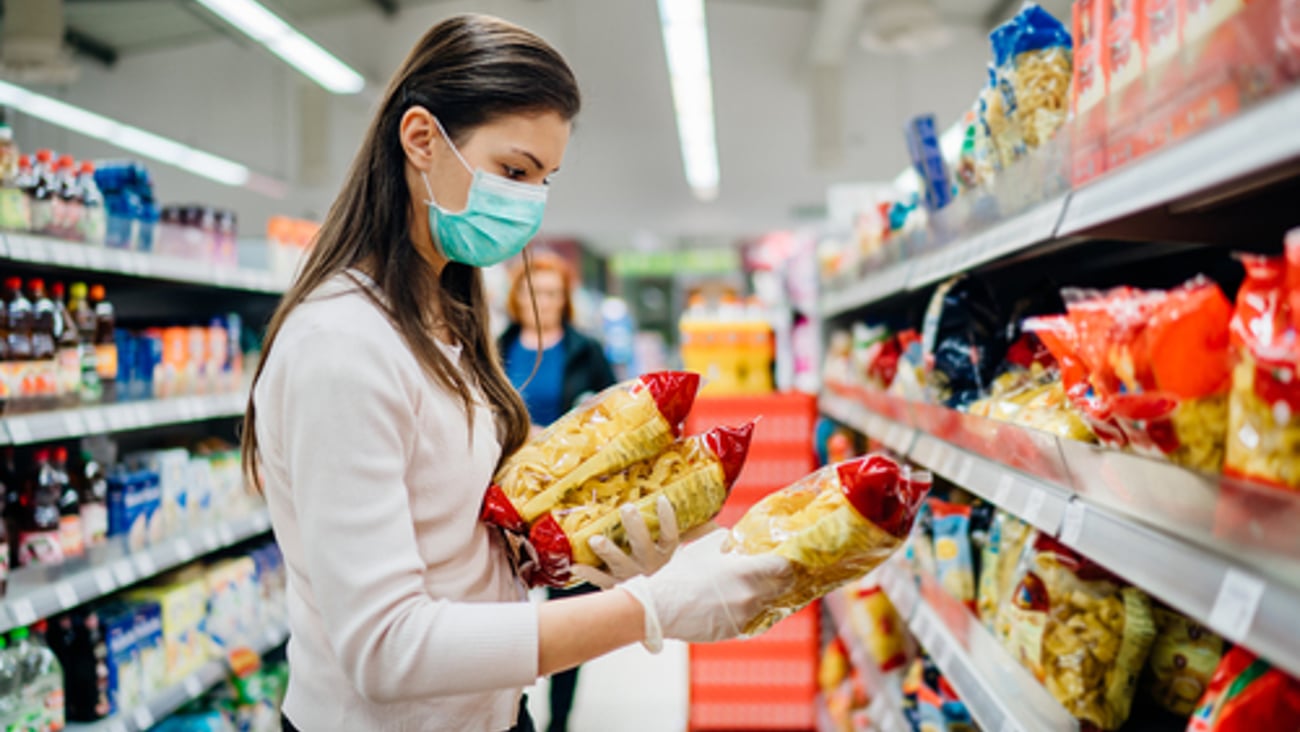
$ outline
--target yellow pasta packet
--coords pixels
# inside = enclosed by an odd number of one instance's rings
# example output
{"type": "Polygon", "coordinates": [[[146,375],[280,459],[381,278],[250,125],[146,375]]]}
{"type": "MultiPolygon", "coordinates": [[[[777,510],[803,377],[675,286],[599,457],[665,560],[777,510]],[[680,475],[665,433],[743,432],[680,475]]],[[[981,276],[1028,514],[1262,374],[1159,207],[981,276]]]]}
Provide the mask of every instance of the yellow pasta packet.
{"type": "Polygon", "coordinates": [[[1157,703],[1169,711],[1182,716],[1188,716],[1193,712],[1204,694],[1225,651],[1225,641],[1203,626],[1174,611],[1157,607],[1154,612],[1157,631],[1148,662],[1149,671],[1148,690],[1157,703]]]}

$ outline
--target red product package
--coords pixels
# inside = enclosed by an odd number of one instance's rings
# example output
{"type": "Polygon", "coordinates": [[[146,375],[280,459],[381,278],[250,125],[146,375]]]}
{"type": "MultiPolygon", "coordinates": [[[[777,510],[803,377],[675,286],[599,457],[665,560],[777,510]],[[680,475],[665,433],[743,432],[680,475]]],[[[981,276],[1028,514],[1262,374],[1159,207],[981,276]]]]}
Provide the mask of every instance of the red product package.
{"type": "Polygon", "coordinates": [[[531,526],[530,540],[537,557],[539,571],[533,581],[561,588],[571,583],[570,567],[575,563],[601,568],[604,562],[589,548],[589,540],[597,536],[604,536],[625,552],[630,549],[619,508],[630,503],[641,515],[654,537],[659,531],[657,503],[660,496],[666,497],[673,507],[680,532],[687,533],[709,522],[719,513],[746,460],[754,426],[751,422],[739,428],[721,427],[676,442],[661,454],[635,464],[617,473],[589,481],[531,526]]]}
{"type": "Polygon", "coordinates": [[[1145,151],[1140,133],[1140,114],[1143,89],[1139,82],[1145,67],[1140,41],[1139,0],[1110,0],[1105,3],[1106,21],[1102,55],[1107,79],[1107,168],[1114,168],[1142,155],[1145,151]]]}
{"type": "Polygon", "coordinates": [[[1300,730],[1300,682],[1262,660],[1246,649],[1239,646],[1228,651],[1221,660],[1201,701],[1189,721],[1187,732],[1260,732],[1264,730],[1300,730]]]}

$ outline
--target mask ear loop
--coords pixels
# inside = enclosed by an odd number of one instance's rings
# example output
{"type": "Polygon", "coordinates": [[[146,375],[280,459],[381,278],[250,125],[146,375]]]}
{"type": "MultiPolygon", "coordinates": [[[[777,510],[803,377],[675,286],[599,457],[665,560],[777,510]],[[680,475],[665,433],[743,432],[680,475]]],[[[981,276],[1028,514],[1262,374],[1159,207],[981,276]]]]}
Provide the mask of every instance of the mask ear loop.
{"type": "Polygon", "coordinates": [[[540,329],[540,316],[533,286],[531,266],[531,254],[526,248],[522,253],[524,265],[526,284],[530,300],[531,310],[538,333],[537,349],[533,366],[529,375],[517,390],[521,392],[529,386],[539,371],[543,358],[543,352],[542,335],[540,329]]]}

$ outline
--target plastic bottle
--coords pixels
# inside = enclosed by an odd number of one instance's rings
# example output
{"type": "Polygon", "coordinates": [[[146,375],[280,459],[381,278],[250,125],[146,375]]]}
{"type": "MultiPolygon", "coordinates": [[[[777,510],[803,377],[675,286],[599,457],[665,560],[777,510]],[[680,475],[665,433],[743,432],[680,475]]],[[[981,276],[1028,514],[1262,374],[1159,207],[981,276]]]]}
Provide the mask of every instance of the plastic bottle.
{"type": "Polygon", "coordinates": [[[36,178],[33,168],[33,158],[28,155],[19,155],[18,160],[18,167],[14,183],[14,188],[21,192],[23,201],[21,205],[23,210],[23,221],[22,230],[27,231],[32,230],[32,205],[36,184],[36,178]]]}
{"type": "Polygon", "coordinates": [[[88,289],[85,283],[78,282],[71,285],[68,307],[78,331],[80,346],[81,379],[80,384],[81,402],[86,403],[98,403],[103,395],[100,379],[95,344],[96,315],[88,300],[88,289]]]}
{"type": "Polygon", "coordinates": [[[35,388],[32,371],[30,367],[32,358],[32,304],[23,293],[21,277],[10,277],[5,280],[5,297],[8,328],[7,336],[10,360],[9,367],[10,386],[12,394],[11,404],[15,411],[21,411],[28,408],[35,395],[35,388]]]}
{"type": "Polygon", "coordinates": [[[94,308],[95,318],[94,345],[96,353],[97,372],[101,383],[102,399],[110,402],[116,400],[116,383],[118,372],[118,356],[114,331],[115,325],[115,313],[113,305],[106,298],[106,288],[101,284],[95,284],[89,288],[89,302],[94,308]]]}
{"type": "Polygon", "coordinates": [[[0,464],[0,476],[3,480],[5,497],[4,521],[8,538],[8,553],[5,559],[8,568],[19,566],[18,547],[21,524],[23,481],[16,468],[15,449],[10,446],[3,449],[3,460],[0,464]]]}
{"type": "Polygon", "coordinates": [[[36,624],[29,640],[35,668],[34,687],[31,691],[34,709],[40,715],[41,725],[38,729],[54,732],[62,732],[66,725],[65,693],[63,667],[56,655],[46,641],[45,635],[48,630],[48,623],[43,620],[36,624]]]}
{"type": "Polygon", "coordinates": [[[76,406],[80,401],[81,367],[79,336],[75,321],[67,307],[66,291],[63,283],[56,282],[50,287],[55,309],[56,368],[59,386],[60,406],[67,407],[76,406]]]}
{"type": "Polygon", "coordinates": [[[5,485],[0,484],[0,516],[4,517],[0,521],[0,599],[7,595],[7,587],[12,551],[10,544],[10,515],[8,501],[8,491],[5,485]]]}
{"type": "Polygon", "coordinates": [[[30,630],[24,626],[13,630],[10,634],[10,652],[17,668],[20,687],[14,718],[14,727],[23,732],[30,730],[44,730],[44,703],[39,686],[40,668],[41,659],[30,639],[30,630]]]}
{"type": "Polygon", "coordinates": [[[53,301],[47,296],[44,279],[35,278],[28,281],[28,296],[32,304],[32,365],[36,390],[36,399],[34,406],[41,409],[48,409],[57,406],[59,395],[59,386],[56,356],[56,330],[57,310],[53,301]]]}
{"type": "Polygon", "coordinates": [[[68,453],[66,448],[61,446],[54,449],[51,466],[59,489],[60,533],[60,543],[66,559],[84,556],[86,547],[86,541],[81,509],[79,492],[73,483],[68,467],[68,453]]]}
{"type": "Polygon", "coordinates": [[[58,505],[60,494],[50,460],[50,450],[43,448],[35,453],[31,474],[25,482],[24,492],[21,499],[23,507],[19,540],[19,556],[21,566],[62,564],[63,558],[62,545],[60,539],[60,515],[58,505]]]}
{"type": "Polygon", "coordinates": [[[107,228],[107,213],[104,198],[95,180],[95,165],[89,161],[82,161],[76,183],[76,190],[83,208],[80,228],[82,240],[91,245],[104,246],[107,228]]]}
{"type": "Polygon", "coordinates": [[[19,153],[13,138],[13,131],[6,121],[0,119],[0,227],[10,230],[22,231],[27,228],[30,212],[26,195],[19,186],[19,153]]]}
{"type": "Polygon", "coordinates": [[[83,610],[78,612],[62,616],[54,622],[55,631],[46,639],[63,667],[65,682],[66,717],[70,722],[92,722],[108,716],[112,711],[109,696],[108,650],[98,613],[93,610],[83,610]]]}
{"type": "Polygon", "coordinates": [[[79,241],[82,240],[82,222],[84,211],[82,195],[77,179],[77,165],[72,155],[64,155],[59,158],[56,168],[57,194],[61,202],[62,216],[59,227],[59,235],[65,238],[79,241]]]}
{"type": "Polygon", "coordinates": [[[47,149],[42,149],[37,151],[32,171],[33,181],[31,200],[31,231],[38,233],[53,233],[56,220],[55,206],[59,205],[53,169],[54,161],[53,151],[47,149]]]}
{"type": "Polygon", "coordinates": [[[3,636],[0,636],[0,729],[8,730],[18,728],[20,712],[23,707],[22,671],[19,666],[17,657],[3,636]]]}
{"type": "Polygon", "coordinates": [[[108,488],[106,473],[89,451],[82,451],[83,466],[79,476],[79,495],[82,523],[85,539],[85,544],[88,548],[100,545],[107,541],[108,523],[108,488]]]}

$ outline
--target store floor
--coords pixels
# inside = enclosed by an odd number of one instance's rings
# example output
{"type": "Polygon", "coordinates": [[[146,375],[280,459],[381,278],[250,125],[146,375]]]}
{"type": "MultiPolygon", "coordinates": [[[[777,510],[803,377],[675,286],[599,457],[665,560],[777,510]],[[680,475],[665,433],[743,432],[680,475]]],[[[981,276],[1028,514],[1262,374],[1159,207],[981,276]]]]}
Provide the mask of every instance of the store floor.
{"type": "MultiPolygon", "coordinates": [[[[669,642],[660,655],[652,655],[638,645],[622,649],[583,666],[580,673],[574,708],[569,725],[569,732],[606,732],[611,729],[627,732],[683,732],[686,728],[688,709],[688,657],[686,644],[669,642]]],[[[549,719],[548,682],[544,680],[528,690],[531,711],[540,731],[544,732],[549,719]]]]}

